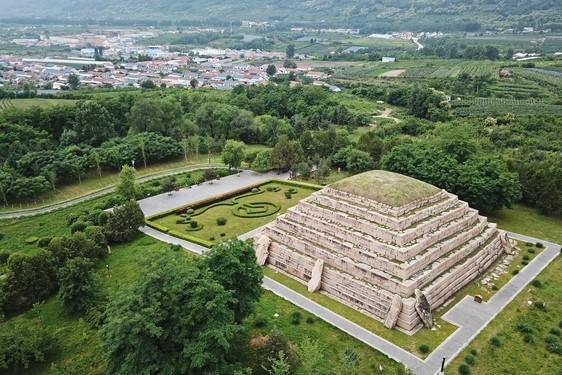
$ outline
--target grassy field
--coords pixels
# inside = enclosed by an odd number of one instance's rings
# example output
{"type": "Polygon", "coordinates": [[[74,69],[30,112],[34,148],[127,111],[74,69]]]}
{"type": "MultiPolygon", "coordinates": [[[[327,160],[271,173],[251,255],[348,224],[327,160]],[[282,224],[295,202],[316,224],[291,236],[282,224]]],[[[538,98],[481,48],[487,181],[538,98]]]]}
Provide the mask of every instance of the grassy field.
{"type": "Polygon", "coordinates": [[[466,358],[473,350],[475,354],[475,364],[472,368],[471,374],[488,375],[521,374],[559,375],[562,368],[562,356],[548,351],[546,342],[552,329],[557,333],[554,338],[549,338],[560,343],[560,329],[562,329],[562,306],[560,302],[561,290],[559,280],[562,273],[562,259],[559,255],[537,278],[541,284],[541,288],[530,285],[521,292],[476,338],[468,347],[464,350],[447,366],[446,373],[456,374],[460,365],[466,363],[466,358]],[[489,342],[494,336],[501,342],[498,348],[489,342]],[[547,305],[544,309],[539,308],[533,302],[542,301],[547,305]]]}
{"type": "Polygon", "coordinates": [[[541,215],[536,209],[515,203],[511,209],[505,208],[489,216],[489,221],[497,223],[499,228],[556,243],[562,244],[562,219],[558,218],[541,215]]]}
{"type": "MultiPolygon", "coordinates": [[[[296,349],[304,336],[319,340],[324,354],[323,365],[325,369],[333,369],[341,367],[341,357],[346,350],[353,351],[357,356],[357,363],[344,373],[361,375],[378,373],[378,366],[381,365],[391,373],[400,366],[382,354],[358,341],[282,299],[266,291],[256,307],[255,314],[246,321],[248,339],[266,334],[274,327],[283,330],[296,349]],[[255,328],[255,321],[258,317],[267,319],[265,327],[255,328]],[[292,313],[300,314],[303,321],[298,324],[292,324],[292,313]],[[335,341],[339,345],[331,345],[335,341]]],[[[16,371],[20,374],[103,374],[105,370],[101,340],[98,331],[88,323],[85,316],[67,316],[62,310],[58,299],[54,296],[25,313],[12,317],[7,321],[0,324],[0,329],[9,325],[42,326],[53,332],[60,342],[60,349],[57,355],[26,371],[16,371]]],[[[129,244],[112,246],[112,255],[98,263],[98,273],[102,282],[103,293],[109,298],[120,288],[128,284],[142,275],[146,261],[169,250],[168,246],[147,236],[142,235],[129,244]],[[106,265],[109,265],[111,276],[106,271],[106,265]]],[[[0,222],[0,231],[4,236],[0,242],[0,248],[12,251],[34,251],[37,246],[25,244],[24,238],[32,234],[38,236],[51,236],[69,234],[65,218],[71,213],[92,208],[96,201],[96,200],[41,216],[0,222]]],[[[251,348],[245,348],[238,353],[241,358],[252,358],[251,348]]],[[[302,368],[297,368],[296,375],[306,374],[302,368]]],[[[186,252],[186,257],[192,256],[186,252]]]]}
{"type": "Polygon", "coordinates": [[[291,186],[274,182],[260,186],[261,193],[252,195],[243,194],[238,197],[224,200],[196,209],[188,222],[178,224],[177,219],[182,220],[181,216],[172,214],[153,221],[156,223],[177,232],[185,233],[203,240],[219,241],[223,238],[236,237],[268,223],[303,199],[309,196],[314,190],[298,186],[292,188],[297,192],[286,198],[285,193],[291,186]],[[195,220],[201,229],[191,230],[190,223],[195,220]],[[227,220],[226,224],[218,225],[216,220],[221,217],[227,220]],[[265,215],[260,214],[262,209],[266,209],[265,215]],[[274,189],[277,191],[271,191],[267,189],[274,189]],[[255,217],[252,213],[256,213],[255,217]]]}
{"type": "Polygon", "coordinates": [[[28,109],[33,107],[37,107],[44,108],[59,105],[73,105],[76,101],[74,100],[58,99],[29,98],[31,99],[3,99],[0,103],[0,111],[7,109],[13,108],[20,109],[28,109]]]}

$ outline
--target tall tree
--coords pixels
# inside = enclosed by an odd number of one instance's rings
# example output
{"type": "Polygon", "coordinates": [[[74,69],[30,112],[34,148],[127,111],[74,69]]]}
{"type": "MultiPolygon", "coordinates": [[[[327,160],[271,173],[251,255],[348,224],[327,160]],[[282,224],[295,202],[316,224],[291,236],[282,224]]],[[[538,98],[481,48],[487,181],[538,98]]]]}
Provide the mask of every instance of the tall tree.
{"type": "Polygon", "coordinates": [[[11,255],[8,261],[7,266],[6,278],[0,286],[5,294],[4,311],[16,311],[29,306],[46,298],[56,288],[56,276],[55,265],[53,256],[49,251],[43,250],[39,250],[31,254],[15,253],[11,255]]]}
{"type": "Polygon", "coordinates": [[[114,208],[112,213],[109,216],[105,228],[109,240],[113,242],[127,242],[133,239],[138,232],[138,228],[144,226],[144,215],[137,202],[133,200],[129,200],[122,205],[114,208]]]}
{"type": "Polygon", "coordinates": [[[299,142],[297,141],[291,141],[285,136],[281,136],[277,142],[274,147],[271,155],[269,161],[270,166],[275,169],[290,169],[296,164],[303,160],[304,158],[303,152],[299,142]]]}
{"type": "Polygon", "coordinates": [[[277,69],[275,65],[273,64],[269,64],[266,70],[266,74],[270,77],[274,76],[277,72],[277,69]]]}
{"type": "Polygon", "coordinates": [[[261,284],[263,277],[263,272],[256,262],[255,252],[253,246],[250,242],[240,240],[235,238],[215,245],[211,250],[205,253],[204,261],[208,269],[211,271],[213,279],[223,286],[226,291],[231,291],[234,298],[228,305],[234,312],[236,322],[241,323],[253,310],[253,306],[259,299],[263,291],[261,284]]]}
{"type": "Polygon", "coordinates": [[[153,259],[143,276],[127,288],[122,288],[111,301],[107,311],[107,321],[101,330],[104,346],[108,374],[182,374],[191,375],[207,373],[226,373],[227,357],[233,341],[242,330],[242,326],[235,322],[233,312],[227,307],[232,301],[232,293],[226,290],[216,281],[212,279],[206,270],[186,261],[182,254],[177,255],[166,253],[153,259]]]}
{"type": "Polygon", "coordinates": [[[122,169],[119,175],[118,181],[115,188],[116,193],[123,201],[127,201],[135,199],[136,195],[135,174],[135,169],[128,165],[123,165],[122,169]]]}
{"type": "Polygon", "coordinates": [[[58,298],[64,310],[69,314],[84,313],[90,308],[99,292],[99,282],[94,271],[94,264],[90,259],[78,257],[78,258],[69,259],[58,272],[59,288],[58,298]]]}
{"type": "Polygon", "coordinates": [[[293,58],[295,54],[295,44],[292,43],[288,45],[286,49],[286,57],[289,59],[293,58]]]}
{"type": "Polygon", "coordinates": [[[229,169],[233,168],[237,169],[243,163],[246,146],[243,142],[232,140],[227,140],[223,149],[222,154],[222,162],[227,165],[228,165],[229,169]]]}

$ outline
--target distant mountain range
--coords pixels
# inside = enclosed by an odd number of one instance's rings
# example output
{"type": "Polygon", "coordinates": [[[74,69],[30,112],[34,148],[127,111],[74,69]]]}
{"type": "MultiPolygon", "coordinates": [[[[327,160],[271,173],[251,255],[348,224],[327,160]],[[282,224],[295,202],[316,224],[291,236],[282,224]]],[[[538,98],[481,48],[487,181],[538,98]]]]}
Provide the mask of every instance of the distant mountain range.
{"type": "Polygon", "coordinates": [[[17,20],[22,22],[34,19],[45,22],[59,20],[77,22],[85,20],[104,21],[110,24],[128,24],[140,21],[165,24],[169,22],[187,25],[201,23],[227,24],[248,21],[277,23],[280,27],[295,26],[360,28],[374,31],[405,30],[458,30],[473,31],[492,28],[513,28],[520,30],[524,27],[533,27],[538,30],[551,29],[562,31],[562,0],[240,0],[234,1],[214,0],[29,0],[0,0],[0,18],[6,22],[17,20]]]}

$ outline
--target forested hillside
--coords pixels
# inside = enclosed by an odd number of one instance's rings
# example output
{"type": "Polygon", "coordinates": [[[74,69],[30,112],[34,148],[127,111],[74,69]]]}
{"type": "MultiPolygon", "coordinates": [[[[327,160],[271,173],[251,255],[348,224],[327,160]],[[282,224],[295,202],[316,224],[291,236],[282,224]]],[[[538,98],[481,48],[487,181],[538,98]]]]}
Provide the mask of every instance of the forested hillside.
{"type": "Polygon", "coordinates": [[[187,24],[205,21],[227,24],[244,20],[255,21],[279,21],[279,26],[298,25],[321,27],[346,27],[361,28],[365,31],[384,31],[401,29],[418,30],[456,30],[475,31],[482,28],[499,27],[520,29],[526,26],[532,26],[539,29],[562,29],[562,2],[555,0],[506,0],[502,1],[488,0],[374,0],[330,0],[326,1],[266,0],[262,1],[244,0],[233,2],[210,0],[174,1],[170,0],[142,1],[131,1],[102,0],[95,2],[80,0],[55,0],[49,1],[23,0],[16,3],[6,0],[0,0],[3,19],[16,18],[32,19],[36,17],[44,19],[63,18],[68,21],[74,19],[112,20],[123,24],[130,20],[159,21],[182,21],[187,24]]]}

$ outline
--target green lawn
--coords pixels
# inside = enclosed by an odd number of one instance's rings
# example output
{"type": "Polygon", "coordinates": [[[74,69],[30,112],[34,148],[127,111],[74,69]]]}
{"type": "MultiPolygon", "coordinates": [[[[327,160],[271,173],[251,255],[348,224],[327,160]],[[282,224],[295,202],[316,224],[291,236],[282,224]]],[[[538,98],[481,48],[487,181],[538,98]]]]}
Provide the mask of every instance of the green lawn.
{"type": "MultiPolygon", "coordinates": [[[[560,278],[562,271],[562,259],[559,255],[537,278],[543,285],[539,288],[529,285],[479,334],[473,342],[456,357],[447,367],[446,374],[457,374],[459,366],[465,362],[465,358],[472,349],[476,351],[476,363],[472,368],[471,374],[488,375],[519,374],[559,375],[562,368],[562,355],[547,352],[545,339],[552,328],[562,329],[562,312],[560,278]],[[527,339],[533,342],[525,343],[524,338],[525,334],[516,329],[519,324],[527,324],[532,331],[527,339]],[[493,346],[488,341],[493,337],[498,337],[501,343],[500,347],[493,346]],[[546,309],[537,308],[534,304],[528,304],[539,301],[545,302],[546,309]]],[[[560,346],[560,336],[558,342],[560,346]]]]}
{"type": "Polygon", "coordinates": [[[265,275],[279,282],[306,297],[351,321],[414,354],[422,358],[426,356],[419,352],[419,346],[426,343],[432,351],[451,334],[455,331],[456,327],[448,323],[441,319],[441,314],[438,315],[434,314],[435,331],[423,328],[412,336],[408,335],[397,330],[389,330],[380,322],[361,313],[356,310],[325,295],[320,293],[308,293],[306,285],[271,268],[265,267],[264,270],[265,275]]]}
{"type": "MultiPolygon", "coordinates": [[[[249,340],[253,337],[268,333],[271,328],[276,327],[282,330],[292,342],[292,347],[296,349],[304,336],[320,340],[324,356],[323,369],[332,369],[341,367],[340,357],[345,350],[351,350],[357,354],[358,362],[344,373],[361,375],[378,373],[378,366],[382,365],[387,371],[394,372],[398,365],[380,353],[315,317],[310,324],[305,321],[311,315],[267,291],[257,305],[255,314],[248,319],[246,326],[248,330],[245,337],[249,340]],[[264,317],[269,321],[264,328],[253,328],[256,317],[264,317]],[[291,324],[291,317],[294,311],[302,316],[302,322],[298,325],[291,324]],[[272,317],[275,313],[279,314],[278,318],[272,317]]],[[[60,347],[57,355],[46,359],[46,362],[25,371],[21,370],[9,373],[28,374],[83,374],[102,375],[105,371],[101,341],[98,330],[88,322],[86,316],[67,316],[62,310],[57,298],[54,296],[21,315],[15,316],[0,324],[0,328],[15,324],[30,326],[40,325],[50,330],[59,339],[60,347]]],[[[103,293],[110,299],[118,289],[141,277],[144,267],[149,260],[169,250],[169,246],[147,236],[141,235],[129,244],[112,246],[112,254],[97,264],[98,274],[102,282],[103,293]],[[106,265],[109,265],[110,275],[106,272],[106,265]]],[[[67,214],[91,208],[99,199],[38,217],[4,221],[0,221],[0,233],[4,234],[0,247],[12,251],[34,251],[36,245],[26,245],[23,239],[31,234],[39,236],[47,236],[70,234],[66,224],[67,214]]],[[[246,347],[238,351],[239,358],[252,359],[252,348],[246,347]]],[[[304,369],[298,368],[295,375],[305,375],[304,369]]],[[[185,253],[186,257],[193,257],[190,253],[185,253]]]]}
{"type": "Polygon", "coordinates": [[[182,219],[181,215],[173,214],[154,220],[154,222],[172,230],[208,241],[212,238],[219,242],[222,238],[236,237],[268,223],[275,219],[279,215],[285,213],[288,208],[294,206],[298,201],[307,197],[316,190],[299,186],[293,187],[296,191],[289,199],[285,196],[285,192],[292,187],[285,183],[272,182],[260,186],[261,193],[237,198],[232,198],[216,202],[210,205],[196,209],[189,222],[180,224],[175,222],[182,219]],[[264,216],[238,217],[233,212],[239,215],[246,215],[246,212],[261,211],[262,208],[267,210],[264,216]],[[190,221],[196,221],[202,229],[192,231],[190,221]],[[217,225],[216,219],[220,217],[227,218],[226,225],[217,225]],[[243,205],[255,205],[246,210],[243,205]],[[274,188],[278,191],[267,191],[274,188]],[[226,234],[221,237],[221,233],[226,234]]]}
{"type": "Polygon", "coordinates": [[[537,209],[531,208],[520,204],[516,204],[510,209],[505,208],[489,216],[489,221],[497,223],[500,228],[506,230],[557,243],[562,245],[562,219],[558,218],[541,215],[537,209]]]}

